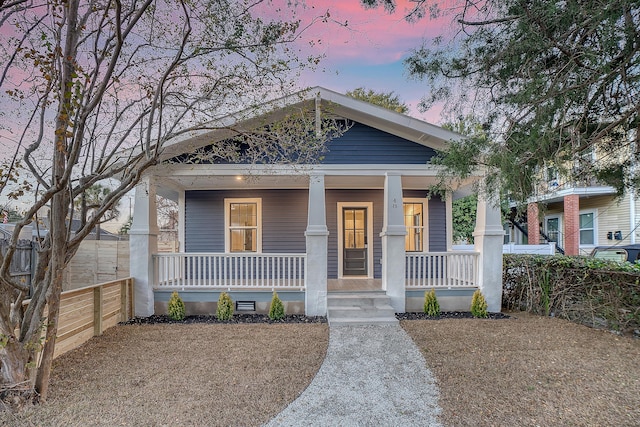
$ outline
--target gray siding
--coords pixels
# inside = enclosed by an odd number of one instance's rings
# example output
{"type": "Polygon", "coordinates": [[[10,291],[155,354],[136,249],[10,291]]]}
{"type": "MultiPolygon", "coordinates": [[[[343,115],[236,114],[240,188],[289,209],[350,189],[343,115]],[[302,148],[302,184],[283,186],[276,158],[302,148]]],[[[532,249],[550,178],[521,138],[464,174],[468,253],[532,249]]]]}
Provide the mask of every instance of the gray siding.
{"type": "Polygon", "coordinates": [[[264,253],[304,253],[306,245],[304,234],[307,222],[308,200],[308,190],[267,190],[223,191],[208,190],[204,191],[185,191],[185,251],[190,252],[224,252],[224,198],[262,198],[262,249],[264,253]]]}
{"type": "Polygon", "coordinates": [[[381,266],[380,262],[382,255],[382,250],[381,239],[379,235],[382,229],[383,219],[383,198],[384,194],[383,190],[326,190],[327,226],[329,230],[328,245],[328,279],[334,279],[338,277],[338,233],[337,202],[373,202],[373,256],[374,278],[381,278],[381,266]]]}
{"type": "MultiPolygon", "coordinates": [[[[304,233],[306,228],[308,205],[308,190],[302,190],[212,191],[186,191],[185,196],[185,248],[187,252],[224,252],[224,198],[262,198],[263,232],[263,253],[305,253],[306,245],[304,233]]],[[[337,202],[371,202],[373,206],[373,265],[375,278],[381,278],[381,266],[382,248],[380,234],[383,224],[384,190],[326,190],[327,225],[330,233],[328,240],[328,278],[338,278],[338,239],[337,202]]],[[[446,251],[446,205],[439,196],[432,196],[428,202],[429,220],[429,251],[446,251]]],[[[405,190],[402,196],[422,198],[427,197],[428,191],[405,190]]]]}
{"type": "Polygon", "coordinates": [[[428,203],[429,219],[429,252],[444,252],[447,250],[446,233],[447,235],[446,205],[444,201],[438,196],[433,195],[428,203]]]}
{"type": "Polygon", "coordinates": [[[327,144],[328,151],[321,163],[328,164],[424,164],[429,163],[431,159],[436,153],[433,149],[398,137],[356,122],[345,134],[327,144]]]}

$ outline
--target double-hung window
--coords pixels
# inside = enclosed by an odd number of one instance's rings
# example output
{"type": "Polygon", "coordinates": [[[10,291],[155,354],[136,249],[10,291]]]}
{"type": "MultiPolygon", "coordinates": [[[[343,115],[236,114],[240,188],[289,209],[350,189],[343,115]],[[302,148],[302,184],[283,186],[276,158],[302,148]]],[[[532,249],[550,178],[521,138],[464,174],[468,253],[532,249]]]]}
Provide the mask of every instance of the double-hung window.
{"type": "Polygon", "coordinates": [[[407,233],[405,240],[405,252],[425,252],[425,242],[427,238],[425,224],[427,223],[426,218],[426,201],[423,199],[403,199],[404,222],[407,233]]]}
{"type": "Polygon", "coordinates": [[[595,216],[593,211],[586,211],[580,213],[579,217],[579,221],[580,245],[596,245],[596,237],[595,216]]]}
{"type": "Polygon", "coordinates": [[[225,199],[225,248],[226,252],[261,252],[262,249],[261,244],[262,236],[261,199],[225,199]]]}

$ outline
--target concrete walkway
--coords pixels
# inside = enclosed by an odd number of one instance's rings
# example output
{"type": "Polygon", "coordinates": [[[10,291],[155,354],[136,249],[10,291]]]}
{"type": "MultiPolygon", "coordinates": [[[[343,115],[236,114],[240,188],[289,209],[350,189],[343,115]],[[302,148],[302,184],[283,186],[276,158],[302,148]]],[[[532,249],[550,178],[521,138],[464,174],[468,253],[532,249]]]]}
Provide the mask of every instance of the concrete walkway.
{"type": "Polygon", "coordinates": [[[306,390],[293,402],[265,426],[271,427],[284,426],[440,426],[436,418],[440,411],[437,401],[438,393],[432,374],[427,368],[422,354],[399,325],[382,325],[378,326],[343,326],[331,328],[327,355],[319,371],[306,390]]]}

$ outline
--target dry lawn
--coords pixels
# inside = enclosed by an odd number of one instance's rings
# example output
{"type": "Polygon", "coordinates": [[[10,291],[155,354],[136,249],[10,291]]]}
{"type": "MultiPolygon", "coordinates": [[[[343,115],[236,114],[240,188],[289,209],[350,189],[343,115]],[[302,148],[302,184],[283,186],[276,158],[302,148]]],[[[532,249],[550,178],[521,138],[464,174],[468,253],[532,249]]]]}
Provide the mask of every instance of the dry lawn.
{"type": "MultiPolygon", "coordinates": [[[[304,390],[321,365],[328,343],[327,324],[207,324],[173,325],[163,324],[118,326],[56,361],[49,403],[14,415],[0,412],[0,425],[23,426],[71,425],[148,426],[173,425],[223,426],[259,426],[281,410],[304,390]]],[[[464,319],[403,321],[403,326],[422,350],[438,382],[443,424],[450,426],[640,426],[640,340],[618,336],[560,320],[516,313],[514,319],[492,320],[464,319]]]]}
{"type": "Polygon", "coordinates": [[[421,349],[437,381],[440,392],[440,405],[443,409],[441,420],[447,426],[640,426],[640,340],[616,335],[557,319],[540,317],[524,313],[512,313],[515,319],[493,320],[466,319],[403,321],[402,325],[421,349]]]}
{"type": "Polygon", "coordinates": [[[163,325],[126,325],[108,329],[102,337],[93,339],[81,347],[56,359],[50,390],[51,399],[44,405],[28,409],[16,415],[0,413],[0,425],[30,426],[152,426],[177,425],[208,426],[249,426],[262,424],[279,412],[306,388],[323,361],[328,343],[328,326],[324,324],[207,324],[163,325]]]}

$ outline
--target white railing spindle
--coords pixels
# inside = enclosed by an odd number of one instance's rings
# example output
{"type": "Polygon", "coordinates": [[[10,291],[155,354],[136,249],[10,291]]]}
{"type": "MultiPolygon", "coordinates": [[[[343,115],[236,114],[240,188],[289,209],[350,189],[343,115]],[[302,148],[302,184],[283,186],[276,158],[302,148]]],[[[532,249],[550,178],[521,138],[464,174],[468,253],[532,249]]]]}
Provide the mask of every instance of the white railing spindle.
{"type": "Polygon", "coordinates": [[[154,285],[156,289],[194,289],[215,288],[296,289],[305,289],[305,276],[306,254],[219,254],[211,253],[163,253],[153,255],[154,285]]]}
{"type": "Polygon", "coordinates": [[[405,287],[417,289],[420,288],[442,288],[473,287],[477,286],[477,272],[478,252],[459,251],[455,252],[419,253],[406,253],[406,274],[405,287]]]}

